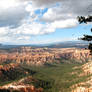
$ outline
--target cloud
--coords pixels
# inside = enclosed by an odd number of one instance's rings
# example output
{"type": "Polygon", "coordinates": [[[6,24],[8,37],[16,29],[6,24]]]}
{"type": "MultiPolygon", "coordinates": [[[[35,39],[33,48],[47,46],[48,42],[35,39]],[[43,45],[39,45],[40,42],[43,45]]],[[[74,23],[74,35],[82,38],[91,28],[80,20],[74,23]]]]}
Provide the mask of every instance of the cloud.
{"type": "Polygon", "coordinates": [[[19,27],[14,29],[8,29],[9,31],[7,32],[12,31],[10,32],[11,34],[11,35],[15,36],[13,35],[22,36],[20,35],[26,36],[30,36],[43,35],[47,33],[51,33],[55,31],[55,29],[49,24],[42,24],[34,22],[30,24],[28,24],[26,23],[19,27]]]}
{"type": "Polygon", "coordinates": [[[68,20],[63,20],[59,21],[59,20],[52,23],[51,22],[51,26],[52,26],[56,29],[57,28],[61,29],[59,28],[70,28],[75,27],[78,23],[76,19],[66,19],[68,20]]]}
{"type": "Polygon", "coordinates": [[[25,6],[24,3],[17,2],[19,1],[17,0],[15,3],[15,0],[2,0],[4,1],[1,0],[0,3],[0,27],[4,27],[8,26],[14,28],[12,27],[16,27],[20,25],[21,25],[22,22],[28,15],[30,13],[25,10],[25,6]]]}
{"type": "Polygon", "coordinates": [[[40,20],[42,21],[51,22],[58,20],[63,20],[73,18],[75,19],[77,16],[83,16],[81,15],[86,16],[92,14],[92,10],[91,12],[92,8],[92,1],[90,0],[80,0],[82,1],[78,0],[59,0],[60,2],[58,6],[56,7],[50,7],[48,10],[43,16],[40,20]]]}
{"type": "MultiPolygon", "coordinates": [[[[61,7],[61,11],[66,12],[74,13],[79,14],[80,14],[84,15],[89,13],[89,8],[92,9],[92,1],[90,0],[80,0],[82,1],[78,0],[31,0],[35,6],[44,7],[42,6],[46,7],[57,4],[58,3],[59,3],[61,7]]],[[[56,11],[55,10],[55,12],[56,12],[56,11]]],[[[92,11],[91,12],[92,14],[92,11]]]]}
{"type": "Polygon", "coordinates": [[[0,3],[0,39],[6,42],[17,42],[21,40],[27,41],[30,42],[32,35],[35,39],[35,36],[39,35],[43,35],[51,33],[56,31],[57,28],[61,29],[64,28],[70,28],[74,27],[78,25],[76,17],[79,16],[83,15],[86,16],[92,14],[92,1],[90,0],[55,0],[6,0],[1,0],[0,3]],[[42,11],[40,13],[36,13],[35,11],[39,11],[38,10],[42,11]],[[42,13],[47,7],[47,11],[43,12],[42,13]]]}
{"type": "Polygon", "coordinates": [[[47,24],[47,25],[34,22],[30,24],[28,24],[26,23],[22,25],[19,27],[18,27],[11,29],[8,27],[4,27],[0,28],[0,38],[5,40],[2,41],[5,42],[11,42],[9,41],[13,42],[26,41],[24,42],[29,41],[30,41],[31,37],[31,36],[35,36],[34,37],[38,35],[42,35],[50,33],[55,32],[55,28],[52,28],[54,27],[49,24],[47,24]]]}
{"type": "Polygon", "coordinates": [[[4,27],[7,26],[11,27],[15,27],[19,26],[28,14],[28,12],[27,12],[22,8],[24,7],[20,7],[16,8],[10,9],[8,11],[4,10],[6,11],[1,11],[0,14],[0,27],[4,27]]]}

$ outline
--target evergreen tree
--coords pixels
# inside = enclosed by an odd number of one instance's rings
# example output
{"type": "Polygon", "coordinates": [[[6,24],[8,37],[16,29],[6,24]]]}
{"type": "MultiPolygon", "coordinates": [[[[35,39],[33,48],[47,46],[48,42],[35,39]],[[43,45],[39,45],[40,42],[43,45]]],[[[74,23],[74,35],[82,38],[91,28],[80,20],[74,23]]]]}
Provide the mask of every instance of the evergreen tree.
{"type": "MultiPolygon", "coordinates": [[[[90,41],[89,46],[88,44],[88,49],[89,49],[91,53],[90,53],[92,56],[92,45],[91,40],[92,42],[92,36],[90,35],[84,35],[83,38],[79,38],[82,40],[86,41],[90,41]]],[[[78,20],[80,24],[82,23],[86,23],[87,25],[88,22],[92,22],[92,16],[84,17],[85,16],[81,16],[79,17],[78,15],[78,20]]],[[[92,33],[92,29],[91,27],[91,31],[92,33]]]]}

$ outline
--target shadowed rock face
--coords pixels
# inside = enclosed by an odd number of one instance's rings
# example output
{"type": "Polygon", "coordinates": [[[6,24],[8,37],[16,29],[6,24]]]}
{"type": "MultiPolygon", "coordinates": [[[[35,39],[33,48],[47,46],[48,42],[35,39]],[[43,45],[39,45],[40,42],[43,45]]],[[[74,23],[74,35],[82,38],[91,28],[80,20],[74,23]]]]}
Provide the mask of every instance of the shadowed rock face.
{"type": "Polygon", "coordinates": [[[0,79],[3,79],[1,78],[5,79],[4,75],[5,76],[8,77],[6,76],[11,76],[10,79],[12,76],[8,74],[12,72],[16,70],[14,69],[20,65],[17,64],[8,64],[6,65],[2,66],[4,65],[0,65],[0,79]]]}
{"type": "Polygon", "coordinates": [[[43,89],[41,88],[36,89],[34,86],[24,86],[26,87],[22,87],[15,89],[6,89],[0,88],[0,92],[43,92],[43,89]]]}
{"type": "Polygon", "coordinates": [[[2,79],[3,83],[5,81],[12,81],[13,79],[13,81],[19,77],[19,76],[23,74],[27,76],[25,77],[20,79],[20,80],[10,83],[6,84],[2,86],[0,86],[0,92],[43,92],[43,89],[41,88],[34,88],[36,87],[30,84],[25,83],[27,82],[38,81],[31,76],[28,77],[26,73],[25,74],[25,70],[22,70],[20,65],[16,64],[6,64],[8,65],[4,65],[0,66],[0,84],[2,79]]]}
{"type": "Polygon", "coordinates": [[[12,83],[1,86],[0,87],[0,92],[43,92],[43,88],[39,87],[40,88],[37,88],[33,85],[32,84],[28,84],[27,81],[31,83],[31,82],[35,81],[33,82],[37,82],[37,79],[35,79],[31,76],[27,76],[29,77],[25,77],[17,81],[13,82],[12,83]]]}
{"type": "Polygon", "coordinates": [[[4,63],[8,63],[12,62],[21,63],[35,65],[42,65],[47,62],[53,62],[58,59],[62,59],[60,60],[67,59],[73,59],[81,61],[80,60],[83,62],[84,60],[84,63],[87,59],[91,59],[90,52],[91,51],[83,49],[69,48],[64,48],[66,49],[62,48],[63,49],[59,48],[36,48],[34,49],[30,47],[22,47],[20,48],[16,48],[11,50],[11,52],[7,52],[6,50],[6,53],[4,52],[5,53],[1,52],[0,55],[0,61],[1,65],[4,61],[4,63]]]}

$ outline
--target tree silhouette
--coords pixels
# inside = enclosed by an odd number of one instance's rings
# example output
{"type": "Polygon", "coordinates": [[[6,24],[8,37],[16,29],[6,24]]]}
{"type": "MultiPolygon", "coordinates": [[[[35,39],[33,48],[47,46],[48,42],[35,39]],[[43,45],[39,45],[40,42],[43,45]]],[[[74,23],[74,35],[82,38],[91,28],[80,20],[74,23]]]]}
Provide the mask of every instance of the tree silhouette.
{"type": "MultiPolygon", "coordinates": [[[[92,16],[84,17],[85,16],[81,16],[79,17],[78,15],[78,21],[81,25],[81,23],[86,23],[87,25],[88,22],[92,22],[92,16]]],[[[91,40],[92,42],[92,36],[90,35],[84,35],[84,37],[79,39],[86,41],[90,41],[89,46],[88,44],[88,48],[90,51],[91,56],[92,54],[92,45],[91,40]]],[[[92,29],[91,27],[91,31],[92,33],[92,29]]]]}

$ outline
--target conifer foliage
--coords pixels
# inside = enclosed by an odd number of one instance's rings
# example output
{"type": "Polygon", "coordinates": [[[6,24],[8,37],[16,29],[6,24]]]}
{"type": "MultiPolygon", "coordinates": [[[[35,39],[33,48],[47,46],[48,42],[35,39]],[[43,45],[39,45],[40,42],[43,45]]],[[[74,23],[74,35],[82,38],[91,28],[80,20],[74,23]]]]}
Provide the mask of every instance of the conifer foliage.
{"type": "MultiPolygon", "coordinates": [[[[92,22],[92,16],[88,16],[86,17],[82,16],[78,16],[78,21],[81,25],[81,23],[86,23],[87,25],[88,22],[92,22]]],[[[79,38],[82,40],[90,42],[88,46],[89,51],[90,50],[92,56],[92,42],[91,44],[92,39],[92,35],[84,35],[83,38],[79,38]]],[[[92,33],[92,29],[91,27],[91,31],[92,33]]]]}

